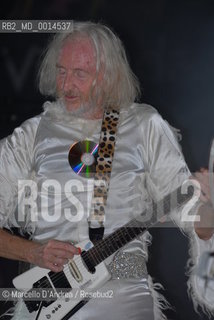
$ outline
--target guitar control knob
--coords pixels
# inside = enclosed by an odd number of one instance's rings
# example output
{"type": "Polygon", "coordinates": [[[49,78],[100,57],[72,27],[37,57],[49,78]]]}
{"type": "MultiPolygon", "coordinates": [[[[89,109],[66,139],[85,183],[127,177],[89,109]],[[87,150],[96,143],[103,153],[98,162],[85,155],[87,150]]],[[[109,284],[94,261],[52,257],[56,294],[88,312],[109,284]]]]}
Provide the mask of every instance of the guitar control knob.
{"type": "Polygon", "coordinates": [[[51,315],[49,314],[47,314],[46,317],[47,319],[51,319],[51,315]]]}

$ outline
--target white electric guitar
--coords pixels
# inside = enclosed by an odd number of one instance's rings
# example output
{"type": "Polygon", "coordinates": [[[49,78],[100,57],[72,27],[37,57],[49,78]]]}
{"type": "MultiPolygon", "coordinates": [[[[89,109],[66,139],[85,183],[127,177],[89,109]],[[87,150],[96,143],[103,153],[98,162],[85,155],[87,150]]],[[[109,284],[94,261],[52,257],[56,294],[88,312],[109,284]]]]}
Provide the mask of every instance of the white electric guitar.
{"type": "Polygon", "coordinates": [[[163,200],[153,205],[149,210],[145,210],[137,219],[134,219],[105,238],[96,243],[94,247],[90,241],[86,241],[77,245],[82,249],[82,255],[74,256],[64,268],[62,272],[55,273],[47,269],[35,267],[16,277],[13,281],[14,286],[19,290],[26,293],[24,297],[32,297],[32,299],[26,298],[24,300],[28,310],[31,315],[31,319],[40,320],[48,319],[55,320],[64,320],[68,319],[82,307],[89,299],[80,298],[80,290],[91,291],[96,290],[101,287],[106,282],[110,279],[110,275],[103,261],[108,257],[141,234],[150,227],[157,223],[160,218],[170,213],[175,207],[179,207],[190,199],[194,193],[194,188],[191,184],[188,189],[188,193],[183,194],[181,186],[170,195],[166,196],[163,200]],[[37,289],[40,295],[43,289],[48,291],[50,288],[56,294],[54,299],[39,299],[33,296],[37,289]],[[58,293],[62,290],[66,290],[65,297],[58,297],[58,293]]]}

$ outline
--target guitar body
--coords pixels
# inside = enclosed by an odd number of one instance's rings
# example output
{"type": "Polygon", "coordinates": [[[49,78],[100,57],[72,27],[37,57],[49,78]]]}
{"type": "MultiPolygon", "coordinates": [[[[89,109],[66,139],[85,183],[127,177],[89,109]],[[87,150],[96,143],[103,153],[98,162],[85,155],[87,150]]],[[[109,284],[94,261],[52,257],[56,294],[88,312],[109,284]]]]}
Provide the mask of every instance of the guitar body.
{"type": "MultiPolygon", "coordinates": [[[[55,273],[47,269],[38,267],[34,267],[13,279],[13,283],[16,288],[26,293],[25,298],[29,297],[31,293],[34,298],[37,291],[40,298],[41,295],[41,300],[36,297],[35,301],[31,301],[25,299],[25,303],[31,315],[32,319],[34,319],[39,310],[40,302],[43,301],[43,306],[37,319],[42,320],[46,319],[57,320],[67,319],[85,304],[86,300],[84,300],[84,294],[99,288],[110,279],[110,275],[103,261],[93,269],[95,270],[90,271],[84,262],[80,255],[76,256],[65,265],[63,272],[55,273]],[[64,297],[60,296],[62,293],[62,289],[65,293],[64,297]],[[50,294],[47,289],[52,289],[50,294]]],[[[87,240],[77,245],[84,251],[86,251],[94,246],[87,240]]]]}

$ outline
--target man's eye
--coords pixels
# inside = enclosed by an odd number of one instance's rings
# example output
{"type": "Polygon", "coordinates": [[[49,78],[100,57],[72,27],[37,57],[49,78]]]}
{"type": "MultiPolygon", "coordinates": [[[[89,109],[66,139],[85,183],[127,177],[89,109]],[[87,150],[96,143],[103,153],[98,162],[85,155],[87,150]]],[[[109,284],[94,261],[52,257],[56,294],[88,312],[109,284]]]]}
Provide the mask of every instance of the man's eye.
{"type": "Polygon", "coordinates": [[[65,75],[66,74],[66,70],[63,68],[57,67],[57,71],[58,75],[65,75]]]}
{"type": "Polygon", "coordinates": [[[88,72],[87,72],[83,70],[76,70],[76,76],[83,79],[87,77],[88,76],[88,72]]]}

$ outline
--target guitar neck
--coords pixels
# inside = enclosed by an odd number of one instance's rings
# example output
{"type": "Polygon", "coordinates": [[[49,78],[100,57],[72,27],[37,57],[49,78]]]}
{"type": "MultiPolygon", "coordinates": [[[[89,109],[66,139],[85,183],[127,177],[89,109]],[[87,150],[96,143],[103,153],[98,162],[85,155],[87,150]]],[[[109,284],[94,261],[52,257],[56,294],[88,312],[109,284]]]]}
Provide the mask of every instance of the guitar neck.
{"type": "Polygon", "coordinates": [[[189,200],[193,196],[194,192],[194,188],[191,184],[185,194],[182,191],[182,187],[180,187],[173,192],[157,203],[153,202],[150,208],[146,210],[136,218],[133,219],[122,227],[118,229],[114,232],[95,244],[93,248],[89,249],[87,252],[83,252],[82,256],[85,261],[90,261],[90,265],[94,267],[96,266],[125,245],[134,239],[159,222],[160,218],[167,215],[174,209],[179,207],[189,200]]]}
{"type": "Polygon", "coordinates": [[[86,252],[84,252],[87,257],[83,257],[85,261],[85,258],[89,259],[93,267],[94,267],[103,261],[108,257],[128,243],[134,239],[146,230],[146,229],[147,228],[138,226],[138,222],[133,220],[132,221],[133,225],[131,225],[131,223],[128,224],[122,227],[100,241],[92,248],[86,252]]]}

